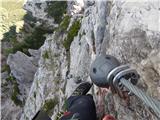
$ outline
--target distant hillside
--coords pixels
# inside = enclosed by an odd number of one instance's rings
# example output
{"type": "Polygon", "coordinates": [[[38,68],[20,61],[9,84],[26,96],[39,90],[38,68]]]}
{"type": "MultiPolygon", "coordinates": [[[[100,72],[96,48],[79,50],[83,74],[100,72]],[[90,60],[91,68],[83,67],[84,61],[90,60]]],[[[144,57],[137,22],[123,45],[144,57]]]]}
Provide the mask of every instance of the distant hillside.
{"type": "Polygon", "coordinates": [[[10,26],[14,25],[18,26],[17,28],[21,27],[22,25],[23,27],[23,23],[22,19],[26,12],[25,11],[22,7],[23,7],[24,0],[3,0],[1,1],[0,10],[0,14],[2,17],[2,21],[1,19],[0,26],[1,26],[0,29],[1,33],[0,34],[0,39],[2,38],[3,34],[4,33],[8,31],[10,26]]]}

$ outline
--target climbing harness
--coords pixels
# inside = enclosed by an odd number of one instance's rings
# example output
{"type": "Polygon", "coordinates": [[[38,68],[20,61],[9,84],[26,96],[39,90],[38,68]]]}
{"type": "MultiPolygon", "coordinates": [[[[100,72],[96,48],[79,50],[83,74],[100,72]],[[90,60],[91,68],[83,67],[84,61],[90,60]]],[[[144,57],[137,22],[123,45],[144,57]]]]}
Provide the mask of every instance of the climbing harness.
{"type": "Polygon", "coordinates": [[[153,110],[157,117],[160,119],[160,102],[147,95],[146,93],[139,89],[136,85],[138,82],[138,80],[140,77],[136,70],[131,68],[129,65],[120,65],[120,63],[115,57],[108,55],[99,55],[92,64],[91,66],[90,73],[91,80],[98,86],[101,87],[111,87],[117,93],[121,96],[124,91],[127,91],[129,96],[134,94],[136,96],[142,100],[145,104],[146,105],[153,110]]]}

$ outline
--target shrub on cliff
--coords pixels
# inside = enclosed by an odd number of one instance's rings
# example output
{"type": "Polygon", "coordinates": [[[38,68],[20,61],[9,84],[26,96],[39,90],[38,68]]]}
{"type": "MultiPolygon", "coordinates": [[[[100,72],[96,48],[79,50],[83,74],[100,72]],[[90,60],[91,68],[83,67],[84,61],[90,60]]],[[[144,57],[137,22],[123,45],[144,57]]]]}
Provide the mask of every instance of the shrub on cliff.
{"type": "Polygon", "coordinates": [[[62,20],[63,14],[65,14],[67,11],[67,1],[48,1],[47,3],[47,7],[45,11],[48,13],[48,16],[53,17],[55,21],[55,22],[59,24],[62,20]]]}
{"type": "Polygon", "coordinates": [[[68,50],[69,50],[71,44],[75,36],[77,36],[79,30],[81,25],[80,20],[78,20],[74,22],[70,28],[67,35],[67,38],[64,40],[63,45],[67,51],[68,50]]]}

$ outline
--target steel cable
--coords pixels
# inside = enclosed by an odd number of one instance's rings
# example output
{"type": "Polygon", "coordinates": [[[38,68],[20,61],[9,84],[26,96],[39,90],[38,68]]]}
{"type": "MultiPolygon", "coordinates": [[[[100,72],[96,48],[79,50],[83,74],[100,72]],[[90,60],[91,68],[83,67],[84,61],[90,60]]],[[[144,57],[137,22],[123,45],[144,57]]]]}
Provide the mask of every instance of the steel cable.
{"type": "Polygon", "coordinates": [[[160,102],[154,99],[147,95],[145,94],[147,93],[145,93],[137,87],[131,83],[129,83],[131,82],[123,78],[121,78],[120,81],[124,86],[139,98],[148,106],[153,109],[154,112],[156,113],[159,118],[160,118],[160,102]]]}

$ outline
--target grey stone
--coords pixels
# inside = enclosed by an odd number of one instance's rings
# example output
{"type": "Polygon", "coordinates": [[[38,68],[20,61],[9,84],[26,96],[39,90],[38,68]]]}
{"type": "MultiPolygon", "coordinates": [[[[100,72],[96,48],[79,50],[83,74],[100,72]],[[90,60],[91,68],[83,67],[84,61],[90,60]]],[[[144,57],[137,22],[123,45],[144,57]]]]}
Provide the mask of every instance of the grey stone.
{"type": "MultiPolygon", "coordinates": [[[[20,120],[30,120],[35,114],[44,104],[45,100],[58,98],[58,105],[56,105],[51,118],[54,119],[59,109],[60,111],[67,95],[68,98],[77,86],[77,75],[84,81],[90,81],[89,73],[90,65],[96,57],[97,55],[105,53],[115,56],[122,64],[129,63],[136,69],[141,76],[138,87],[143,88],[150,95],[156,99],[160,99],[160,63],[159,59],[160,51],[160,32],[158,19],[159,11],[157,2],[131,2],[124,0],[114,0],[109,2],[105,1],[94,1],[91,3],[85,3],[84,11],[81,26],[77,36],[74,39],[70,47],[70,59],[63,46],[62,43],[66,35],[57,35],[56,32],[48,36],[44,44],[41,48],[40,58],[37,71],[34,77],[33,83],[30,89],[28,89],[29,95],[26,100],[23,113],[20,120]],[[43,55],[47,52],[49,57],[44,59],[43,55]]],[[[132,104],[128,105],[125,100],[122,99],[117,95],[108,94],[109,98],[104,101],[101,97],[107,96],[106,94],[96,95],[101,92],[99,88],[94,85],[91,92],[97,104],[98,102],[105,106],[105,111],[99,111],[96,113],[100,113],[106,112],[106,114],[112,113],[113,116],[117,116],[118,120],[157,120],[155,116],[149,112],[141,101],[134,96],[130,98],[132,104]]],[[[10,64],[13,75],[17,76],[18,81],[22,83],[22,78],[25,78],[24,82],[31,82],[31,75],[33,78],[33,72],[36,68],[32,62],[32,58],[28,57],[21,53],[16,53],[17,56],[11,55],[9,64],[10,64]],[[24,65],[27,65],[27,69],[24,69],[24,65]],[[14,60],[14,64],[11,60],[14,60]],[[29,76],[29,78],[25,77],[29,76]]],[[[32,12],[34,16],[40,17],[44,20],[49,20],[43,10],[46,6],[41,5],[41,10],[35,10],[34,2],[32,6],[26,5],[26,9],[32,12]]],[[[72,19],[69,28],[73,22],[74,18],[80,17],[78,12],[72,15],[72,19]]],[[[34,57],[34,51],[30,52],[34,57]]],[[[72,11],[72,6],[68,9],[72,11]]],[[[47,24],[51,24],[49,21],[47,24]]]]}
{"type": "Polygon", "coordinates": [[[30,50],[28,50],[31,55],[30,59],[31,59],[34,65],[38,67],[38,63],[40,58],[40,51],[41,53],[40,49],[38,50],[28,49],[30,50]]]}
{"type": "Polygon", "coordinates": [[[14,53],[16,54],[11,54],[8,56],[7,63],[10,67],[11,71],[11,74],[21,83],[32,83],[34,77],[35,71],[36,73],[37,68],[32,62],[30,58],[31,57],[29,57],[23,53],[18,51],[19,52],[14,53]]]}
{"type": "Polygon", "coordinates": [[[1,78],[2,80],[7,78],[8,76],[8,72],[4,72],[2,73],[1,74],[1,78]]]}

